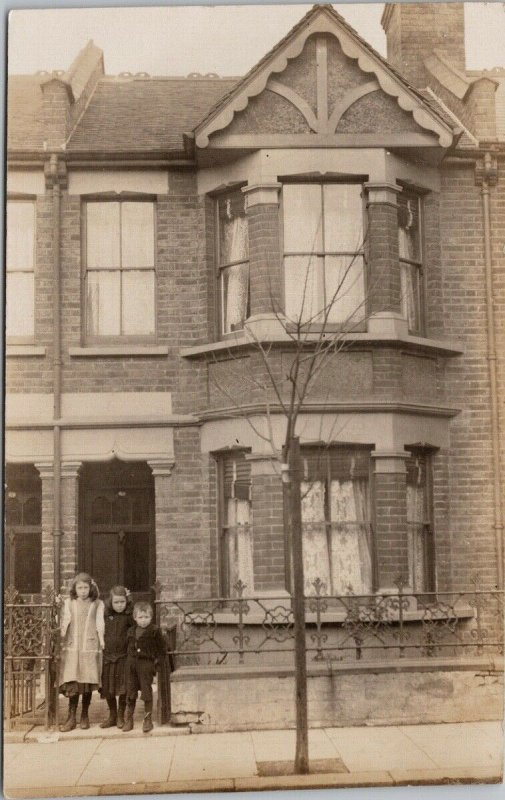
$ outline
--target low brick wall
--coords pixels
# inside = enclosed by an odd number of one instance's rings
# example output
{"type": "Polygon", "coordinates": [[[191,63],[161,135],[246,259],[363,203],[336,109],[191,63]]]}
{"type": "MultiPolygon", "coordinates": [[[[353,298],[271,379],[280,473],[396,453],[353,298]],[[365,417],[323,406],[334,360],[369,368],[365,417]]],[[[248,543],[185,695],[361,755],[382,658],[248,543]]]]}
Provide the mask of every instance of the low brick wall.
{"type": "MultiPolygon", "coordinates": [[[[503,714],[503,659],[487,658],[462,659],[457,661],[447,659],[409,660],[371,664],[313,664],[308,667],[309,718],[310,727],[412,724],[494,720],[501,719],[503,714]]],[[[295,726],[294,705],[294,676],[292,667],[209,667],[181,667],[172,674],[172,722],[182,724],[195,723],[197,728],[210,731],[287,728],[295,726]]]]}

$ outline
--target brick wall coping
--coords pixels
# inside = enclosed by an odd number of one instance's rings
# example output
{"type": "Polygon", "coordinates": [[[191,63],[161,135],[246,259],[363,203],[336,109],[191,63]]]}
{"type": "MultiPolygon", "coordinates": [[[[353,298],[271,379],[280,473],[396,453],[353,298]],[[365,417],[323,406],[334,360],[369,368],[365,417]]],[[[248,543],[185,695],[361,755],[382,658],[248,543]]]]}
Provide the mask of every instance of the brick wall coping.
{"type": "MultiPolygon", "coordinates": [[[[379,344],[386,343],[401,347],[405,346],[448,356],[455,356],[463,354],[463,347],[461,343],[456,341],[448,341],[409,335],[400,335],[393,333],[354,332],[354,333],[343,334],[340,338],[342,342],[352,342],[368,344],[379,344]]],[[[225,352],[242,348],[256,349],[257,344],[249,339],[245,333],[230,339],[189,347],[180,348],[179,353],[182,358],[196,358],[212,353],[225,352]]],[[[261,340],[266,346],[270,344],[295,347],[297,343],[293,341],[292,336],[286,335],[272,336],[261,340]]],[[[314,332],[313,340],[317,342],[319,334],[314,332]]],[[[303,341],[310,345],[310,339],[308,335],[303,341]]]]}
{"type": "MultiPolygon", "coordinates": [[[[442,672],[465,671],[504,673],[503,656],[461,657],[457,658],[426,658],[382,659],[372,662],[361,661],[343,662],[334,661],[321,663],[307,662],[307,672],[309,677],[323,677],[338,674],[348,674],[420,672],[442,672]]],[[[294,676],[294,665],[239,665],[233,666],[213,665],[178,667],[171,675],[171,682],[187,682],[191,681],[256,679],[267,677],[277,678],[294,676]]]]}

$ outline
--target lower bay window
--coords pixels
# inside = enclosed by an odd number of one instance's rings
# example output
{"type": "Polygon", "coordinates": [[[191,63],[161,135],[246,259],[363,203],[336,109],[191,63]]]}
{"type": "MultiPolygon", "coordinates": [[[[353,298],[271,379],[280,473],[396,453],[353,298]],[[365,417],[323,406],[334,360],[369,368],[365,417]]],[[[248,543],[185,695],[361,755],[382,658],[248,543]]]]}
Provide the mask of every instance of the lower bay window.
{"type": "Polygon", "coordinates": [[[411,450],[411,455],[407,462],[407,525],[409,560],[409,585],[414,592],[430,591],[434,590],[433,563],[433,533],[432,510],[431,463],[431,455],[424,450],[411,450]]]}
{"type": "Polygon", "coordinates": [[[251,468],[244,451],[233,451],[220,456],[218,464],[220,472],[221,498],[221,543],[222,585],[223,593],[228,596],[236,595],[235,584],[239,581],[246,585],[245,594],[250,596],[254,590],[252,531],[251,486],[251,468]]]}
{"type": "Polygon", "coordinates": [[[305,595],[315,594],[314,581],[318,578],[325,584],[324,591],[328,594],[366,594],[372,592],[372,535],[370,501],[370,449],[364,448],[327,447],[329,448],[302,448],[303,480],[301,485],[305,595]]]}

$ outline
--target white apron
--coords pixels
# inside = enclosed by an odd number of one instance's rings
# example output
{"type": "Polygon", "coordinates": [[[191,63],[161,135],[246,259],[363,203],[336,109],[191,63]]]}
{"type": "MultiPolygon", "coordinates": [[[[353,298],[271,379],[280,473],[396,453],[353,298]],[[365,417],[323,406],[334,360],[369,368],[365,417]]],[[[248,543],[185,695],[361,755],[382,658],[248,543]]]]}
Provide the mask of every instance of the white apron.
{"type": "Polygon", "coordinates": [[[104,644],[104,603],[100,600],[80,600],[67,598],[64,604],[61,622],[61,632],[62,642],[59,685],[74,681],[81,683],[101,684],[102,660],[102,651],[104,644]]]}

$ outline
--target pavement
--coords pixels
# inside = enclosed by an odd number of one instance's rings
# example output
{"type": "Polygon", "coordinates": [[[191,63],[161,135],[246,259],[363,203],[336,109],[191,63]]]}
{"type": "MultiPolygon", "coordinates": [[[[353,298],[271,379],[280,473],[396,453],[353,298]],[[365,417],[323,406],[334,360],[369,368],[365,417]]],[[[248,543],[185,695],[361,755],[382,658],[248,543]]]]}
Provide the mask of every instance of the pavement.
{"type": "Polygon", "coordinates": [[[292,764],[295,748],[295,730],[270,730],[217,733],[197,733],[194,727],[155,727],[151,734],[142,734],[139,724],[132,732],[124,734],[116,728],[102,731],[94,725],[88,731],[60,734],[37,727],[13,735],[6,735],[4,747],[4,792],[7,797],[21,798],[178,793],[193,791],[208,792],[341,787],[383,787],[413,784],[464,783],[500,783],[502,779],[503,751],[503,730],[500,722],[476,722],[470,723],[405,726],[330,728],[310,729],[309,736],[310,775],[292,775],[292,764]]]}

